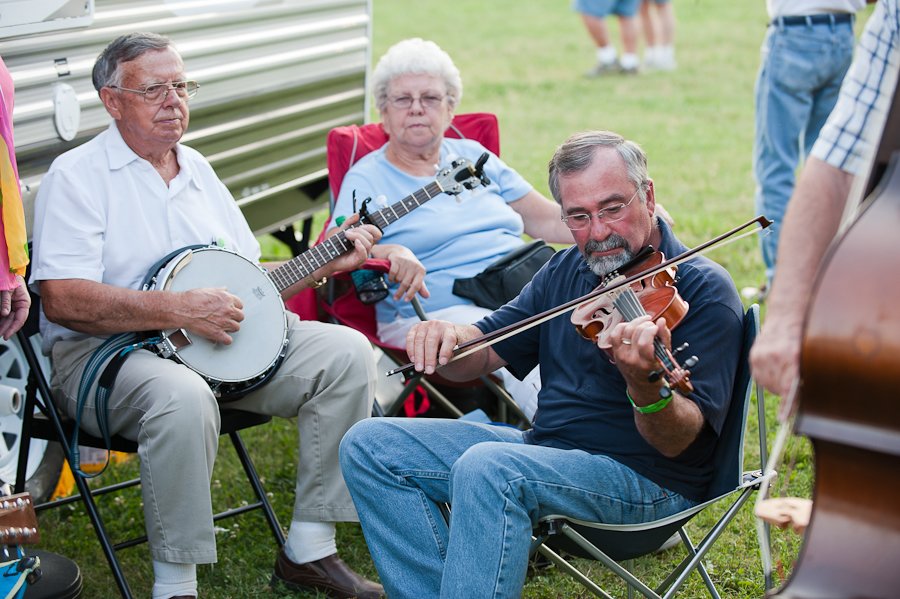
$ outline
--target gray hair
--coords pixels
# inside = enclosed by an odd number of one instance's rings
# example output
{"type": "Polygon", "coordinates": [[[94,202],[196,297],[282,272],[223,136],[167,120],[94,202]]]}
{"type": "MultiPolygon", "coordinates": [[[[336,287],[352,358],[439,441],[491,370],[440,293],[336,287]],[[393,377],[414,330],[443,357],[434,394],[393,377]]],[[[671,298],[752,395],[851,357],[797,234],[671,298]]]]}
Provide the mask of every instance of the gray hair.
{"type": "Polygon", "coordinates": [[[452,110],[462,99],[463,87],[459,71],[448,54],[435,43],[418,38],[411,38],[399,42],[390,47],[377,63],[372,75],[372,88],[376,106],[380,112],[387,104],[389,84],[394,78],[409,74],[422,74],[436,76],[442,78],[447,88],[449,106],[452,110]]]}
{"type": "Polygon", "coordinates": [[[596,150],[601,147],[615,149],[626,165],[628,179],[638,188],[638,195],[642,203],[646,203],[647,195],[647,185],[649,181],[646,155],[639,145],[615,133],[608,131],[586,131],[574,134],[558,147],[549,163],[549,188],[555,200],[562,205],[559,188],[559,177],[583,172],[592,164],[596,150]]]}
{"type": "Polygon", "coordinates": [[[122,63],[129,62],[138,58],[145,53],[151,51],[159,51],[175,47],[169,38],[158,34],[145,32],[136,32],[120,36],[112,41],[99,55],[92,70],[92,82],[98,93],[102,87],[117,86],[121,85],[122,74],[120,67],[122,63]]]}

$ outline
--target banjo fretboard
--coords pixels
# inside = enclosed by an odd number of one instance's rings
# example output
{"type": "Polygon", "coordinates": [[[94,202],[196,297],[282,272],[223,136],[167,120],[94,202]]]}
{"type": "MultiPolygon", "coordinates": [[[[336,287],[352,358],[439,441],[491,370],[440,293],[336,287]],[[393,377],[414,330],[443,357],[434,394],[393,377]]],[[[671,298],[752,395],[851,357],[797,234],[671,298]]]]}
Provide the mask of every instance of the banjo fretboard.
{"type": "MultiPolygon", "coordinates": [[[[310,275],[318,269],[352,249],[353,244],[346,237],[345,232],[341,231],[292,259],[269,273],[270,278],[280,292],[310,275]]],[[[353,228],[367,223],[375,225],[381,230],[444,191],[448,190],[451,186],[444,186],[437,180],[423,187],[390,206],[366,215],[363,223],[353,224],[353,228]]],[[[469,169],[468,163],[462,167],[458,167],[448,176],[452,184],[456,183],[455,174],[464,168],[469,169]]],[[[440,177],[441,181],[447,177],[440,177]]]]}

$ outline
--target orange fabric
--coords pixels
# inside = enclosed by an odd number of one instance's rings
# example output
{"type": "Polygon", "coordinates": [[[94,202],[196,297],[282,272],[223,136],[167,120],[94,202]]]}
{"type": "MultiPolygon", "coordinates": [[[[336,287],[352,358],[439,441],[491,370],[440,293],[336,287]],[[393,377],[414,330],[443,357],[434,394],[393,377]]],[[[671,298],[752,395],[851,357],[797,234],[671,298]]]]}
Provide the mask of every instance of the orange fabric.
{"type": "Polygon", "coordinates": [[[1,259],[0,289],[5,290],[15,287],[15,275],[24,275],[29,259],[23,206],[16,162],[12,118],[14,102],[13,79],[1,57],[0,60],[0,239],[4,240],[6,246],[1,259]]]}

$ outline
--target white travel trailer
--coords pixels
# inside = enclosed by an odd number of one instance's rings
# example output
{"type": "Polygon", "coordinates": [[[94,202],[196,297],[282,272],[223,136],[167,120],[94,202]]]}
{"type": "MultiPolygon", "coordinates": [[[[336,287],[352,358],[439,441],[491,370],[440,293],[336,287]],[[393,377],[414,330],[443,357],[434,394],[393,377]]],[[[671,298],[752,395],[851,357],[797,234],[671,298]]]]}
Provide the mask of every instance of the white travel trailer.
{"type": "MultiPolygon", "coordinates": [[[[313,213],[328,205],[325,135],[334,126],[364,122],[367,109],[365,84],[370,50],[371,0],[0,0],[0,54],[13,76],[16,88],[14,119],[17,157],[29,230],[31,225],[33,200],[46,170],[57,155],[90,139],[109,125],[108,117],[91,82],[91,70],[98,53],[116,36],[133,31],[150,31],[170,36],[185,59],[188,77],[201,83],[200,93],[191,100],[191,126],[183,141],[205,155],[230,190],[256,233],[275,233],[297,252],[304,249],[313,213]],[[304,221],[304,234],[298,242],[292,224],[304,221]]],[[[32,450],[28,466],[29,490],[39,498],[52,490],[61,467],[61,454],[52,447],[32,450]]],[[[0,481],[14,482],[21,424],[20,415],[0,412],[0,481]]],[[[0,385],[16,387],[24,394],[27,366],[15,342],[0,344],[0,385]]]]}

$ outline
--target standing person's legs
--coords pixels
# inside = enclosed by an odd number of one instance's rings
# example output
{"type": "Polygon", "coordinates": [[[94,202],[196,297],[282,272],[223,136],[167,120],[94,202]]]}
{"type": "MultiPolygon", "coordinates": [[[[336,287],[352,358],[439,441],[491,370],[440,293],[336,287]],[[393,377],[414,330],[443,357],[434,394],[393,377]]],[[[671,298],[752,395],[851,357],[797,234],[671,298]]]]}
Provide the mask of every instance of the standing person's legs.
{"type": "Polygon", "coordinates": [[[672,0],[654,0],[659,24],[659,44],[663,46],[674,46],[676,23],[674,8],[672,0]]]}
{"type": "Polygon", "coordinates": [[[595,46],[596,58],[595,66],[584,74],[588,77],[594,77],[618,70],[617,55],[615,47],[611,43],[606,20],[615,0],[574,0],[573,7],[580,15],[583,23],[595,46]]]}
{"type": "Polygon", "coordinates": [[[655,68],[658,39],[654,20],[651,14],[651,4],[654,0],[642,0],[640,8],[640,24],[644,39],[644,43],[643,64],[645,68],[655,68]]]}
{"type": "Polygon", "coordinates": [[[618,18],[622,47],[622,55],[619,62],[622,72],[630,74],[637,73],[640,62],[637,54],[638,42],[638,20],[637,16],[640,0],[618,0],[614,11],[618,18]]]}
{"type": "Polygon", "coordinates": [[[341,463],[344,475],[357,508],[369,549],[389,597],[393,599],[438,597],[447,552],[449,529],[438,505],[450,501],[450,474],[453,464],[470,446],[484,442],[521,443],[523,432],[508,427],[487,425],[455,420],[429,419],[377,418],[360,422],[347,433],[341,445],[341,463]]]}
{"type": "Polygon", "coordinates": [[[591,38],[598,49],[609,47],[611,43],[605,17],[596,17],[582,12],[582,20],[591,38]]]}
{"type": "Polygon", "coordinates": [[[821,129],[837,102],[841,85],[852,61],[853,50],[855,42],[852,23],[837,24],[830,28],[828,43],[822,50],[823,54],[820,57],[822,68],[816,90],[813,96],[813,106],[804,136],[804,158],[808,156],[821,129]]]}
{"type": "Polygon", "coordinates": [[[774,275],[780,225],[795,184],[795,171],[799,164],[802,132],[806,129],[812,106],[812,90],[822,68],[814,28],[794,27],[783,28],[773,24],[768,30],[761,51],[761,65],[756,84],[756,123],[753,162],[756,185],[756,211],[774,221],[769,233],[761,237],[762,254],[766,268],[766,277],[769,285],[774,275]]]}
{"type": "Polygon", "coordinates": [[[674,46],[676,22],[674,9],[672,0],[654,0],[655,4],[657,19],[659,26],[659,38],[658,49],[656,55],[656,67],[662,70],[672,70],[676,68],[675,53],[674,46]]]}

